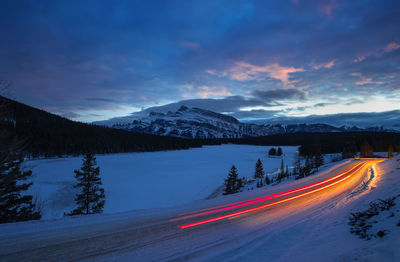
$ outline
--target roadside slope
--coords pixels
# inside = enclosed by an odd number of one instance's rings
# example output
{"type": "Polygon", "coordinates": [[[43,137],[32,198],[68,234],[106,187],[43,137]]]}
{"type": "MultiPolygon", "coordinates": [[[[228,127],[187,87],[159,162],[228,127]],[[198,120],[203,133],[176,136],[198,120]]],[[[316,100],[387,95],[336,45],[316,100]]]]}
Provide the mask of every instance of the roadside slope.
{"type": "Polygon", "coordinates": [[[375,234],[380,230],[387,230],[387,234],[381,238],[376,236],[370,240],[361,239],[357,236],[350,233],[349,218],[351,212],[357,212],[368,209],[370,202],[389,198],[400,194],[400,156],[377,164],[370,171],[365,184],[345,195],[335,203],[309,213],[305,216],[295,216],[288,220],[284,224],[241,249],[224,253],[212,261],[225,261],[224,257],[232,261],[260,261],[264,260],[273,261],[291,261],[295,258],[300,261],[400,261],[400,226],[396,226],[400,219],[400,198],[398,198],[392,212],[382,212],[374,218],[378,226],[373,226],[370,232],[375,234]]]}

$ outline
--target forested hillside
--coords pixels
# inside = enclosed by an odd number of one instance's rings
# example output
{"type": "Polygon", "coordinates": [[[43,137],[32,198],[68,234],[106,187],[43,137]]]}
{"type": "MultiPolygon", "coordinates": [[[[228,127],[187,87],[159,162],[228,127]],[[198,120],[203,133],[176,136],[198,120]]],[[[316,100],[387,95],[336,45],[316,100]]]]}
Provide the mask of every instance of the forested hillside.
{"type": "MultiPolygon", "coordinates": [[[[1,113],[0,118],[0,128],[3,135],[7,133],[7,138],[3,143],[11,142],[15,139],[20,142],[21,147],[27,155],[32,157],[45,156],[55,156],[80,154],[89,151],[96,153],[105,153],[154,151],[180,149],[185,149],[193,147],[199,147],[206,142],[206,141],[176,138],[172,137],[139,134],[121,130],[78,122],[73,121],[23,104],[4,97],[0,96],[1,113]]],[[[207,141],[208,144],[214,141],[207,141]]]]}

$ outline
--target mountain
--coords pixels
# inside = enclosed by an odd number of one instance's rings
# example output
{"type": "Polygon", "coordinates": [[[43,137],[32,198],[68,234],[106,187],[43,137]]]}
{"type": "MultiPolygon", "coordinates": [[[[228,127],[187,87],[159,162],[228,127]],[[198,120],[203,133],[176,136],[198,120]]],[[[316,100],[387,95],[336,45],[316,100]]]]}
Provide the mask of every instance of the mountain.
{"type": "Polygon", "coordinates": [[[264,136],[280,134],[297,133],[307,133],[354,132],[362,132],[366,131],[373,132],[393,132],[393,130],[386,130],[381,127],[361,128],[354,126],[345,126],[337,127],[326,124],[292,124],[288,125],[278,124],[265,124],[243,123],[233,117],[211,111],[198,108],[190,108],[186,106],[182,106],[176,111],[170,111],[166,113],[158,112],[149,112],[148,116],[128,122],[124,121],[120,123],[112,123],[111,127],[138,133],[152,134],[166,136],[170,136],[188,138],[238,138],[264,136]]]}
{"type": "Polygon", "coordinates": [[[2,96],[0,96],[0,151],[8,147],[13,145],[13,141],[18,141],[18,147],[30,157],[71,155],[80,154],[90,151],[94,153],[109,153],[155,151],[168,150],[187,149],[193,147],[198,147],[211,142],[162,136],[135,133],[108,127],[76,122],[15,101],[2,96]]]}

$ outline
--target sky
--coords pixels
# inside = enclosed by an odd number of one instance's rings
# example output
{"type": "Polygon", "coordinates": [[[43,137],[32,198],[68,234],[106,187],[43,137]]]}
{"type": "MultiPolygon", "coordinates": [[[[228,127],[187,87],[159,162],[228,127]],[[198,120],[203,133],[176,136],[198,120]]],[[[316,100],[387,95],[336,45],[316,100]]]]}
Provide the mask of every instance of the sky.
{"type": "Polygon", "coordinates": [[[349,114],[357,119],[357,114],[380,113],[390,115],[400,109],[400,1],[371,0],[365,1],[316,0],[268,1],[129,1],[25,1],[5,0],[0,2],[0,80],[8,85],[6,95],[19,101],[74,120],[89,122],[123,116],[152,107],[176,103],[199,107],[234,116],[241,120],[251,120],[319,116],[338,116],[349,114]]]}

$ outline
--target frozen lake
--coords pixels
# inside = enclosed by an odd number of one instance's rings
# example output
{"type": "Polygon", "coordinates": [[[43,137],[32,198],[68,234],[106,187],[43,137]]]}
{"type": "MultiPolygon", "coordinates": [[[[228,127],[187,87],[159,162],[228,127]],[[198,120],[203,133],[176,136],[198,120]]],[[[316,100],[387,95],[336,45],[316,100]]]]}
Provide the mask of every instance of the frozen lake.
{"type": "MultiPolygon", "coordinates": [[[[104,212],[109,213],[139,209],[165,207],[183,204],[193,201],[206,198],[222,185],[232,165],[236,165],[240,177],[253,177],[255,165],[258,158],[262,160],[265,172],[271,172],[280,167],[281,158],[268,158],[267,153],[271,146],[229,145],[209,146],[187,150],[156,152],[96,155],[97,160],[106,194],[106,201],[104,212]]],[[[32,169],[34,184],[31,188],[29,193],[36,195],[43,202],[43,208],[44,218],[62,217],[63,213],[71,211],[74,205],[75,190],[73,186],[75,182],[73,169],[80,169],[82,162],[82,157],[70,157],[66,158],[36,160],[24,162],[26,166],[32,169]]],[[[298,147],[283,147],[285,165],[292,165],[298,147]]]]}

